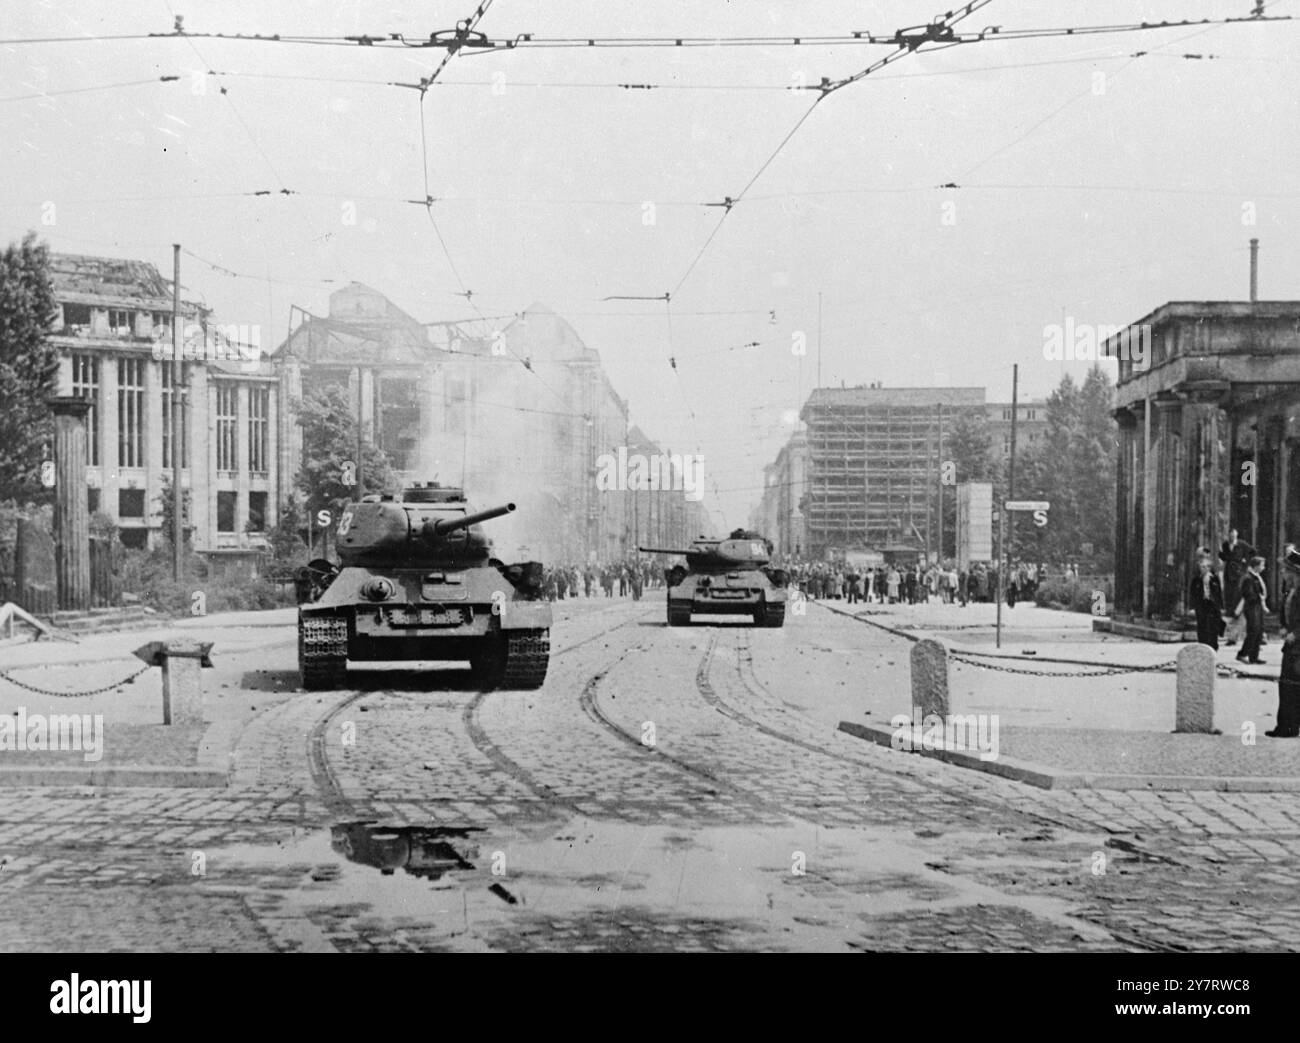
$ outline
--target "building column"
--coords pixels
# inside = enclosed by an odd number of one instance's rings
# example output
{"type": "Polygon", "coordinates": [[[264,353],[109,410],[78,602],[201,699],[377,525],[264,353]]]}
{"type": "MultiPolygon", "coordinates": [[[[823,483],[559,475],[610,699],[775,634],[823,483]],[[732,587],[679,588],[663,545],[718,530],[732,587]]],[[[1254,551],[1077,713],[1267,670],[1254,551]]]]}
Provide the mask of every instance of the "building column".
{"type": "Polygon", "coordinates": [[[165,472],[162,465],[162,399],[163,393],[159,363],[151,360],[144,363],[144,377],[143,458],[145,473],[145,518],[150,546],[155,536],[161,538],[161,525],[164,508],[162,504],[163,476],[172,474],[169,467],[165,472]]]}
{"type": "Polygon", "coordinates": [[[89,518],[85,490],[85,473],[87,450],[85,419],[91,404],[87,399],[73,396],[60,396],[46,401],[55,415],[55,442],[54,453],[56,468],[54,527],[59,610],[85,611],[90,608],[90,557],[88,524],[89,518]]]}
{"type": "Polygon", "coordinates": [[[115,356],[105,353],[100,358],[101,420],[101,458],[104,478],[101,495],[101,510],[120,523],[119,505],[120,469],[118,425],[118,361],[115,356]]]}
{"type": "Polygon", "coordinates": [[[1154,551],[1155,537],[1155,519],[1154,502],[1156,471],[1156,456],[1152,428],[1152,399],[1148,396],[1144,401],[1143,430],[1143,472],[1142,477],[1143,499],[1142,566],[1142,614],[1144,618],[1149,617],[1150,610],[1151,572],[1151,562],[1154,551]]]}
{"type": "Polygon", "coordinates": [[[210,478],[213,472],[210,466],[211,454],[215,454],[214,434],[209,425],[209,389],[206,366],[191,365],[185,393],[185,418],[189,448],[190,521],[192,528],[192,545],[196,551],[215,547],[212,484],[210,478]]]}
{"type": "Polygon", "coordinates": [[[249,437],[249,385],[240,383],[236,388],[236,463],[235,479],[236,497],[235,527],[239,546],[247,546],[246,526],[248,521],[248,512],[250,484],[249,454],[251,450],[251,441],[249,437]]]}
{"type": "Polygon", "coordinates": [[[267,435],[268,439],[266,463],[269,470],[267,486],[267,504],[264,525],[264,530],[268,531],[279,524],[281,510],[280,493],[283,474],[280,469],[280,433],[279,429],[280,411],[280,397],[278,393],[278,385],[269,386],[267,420],[267,435]]]}

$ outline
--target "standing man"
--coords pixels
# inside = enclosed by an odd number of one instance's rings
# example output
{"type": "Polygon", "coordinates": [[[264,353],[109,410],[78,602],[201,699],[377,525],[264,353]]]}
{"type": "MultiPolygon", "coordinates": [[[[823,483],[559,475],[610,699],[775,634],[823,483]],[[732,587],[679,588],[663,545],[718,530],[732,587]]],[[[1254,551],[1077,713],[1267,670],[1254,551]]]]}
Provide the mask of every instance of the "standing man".
{"type": "Polygon", "coordinates": [[[1265,563],[1263,557],[1252,557],[1240,585],[1240,597],[1234,612],[1234,618],[1245,614],[1245,636],[1241,649],[1236,658],[1240,661],[1257,665],[1262,663],[1258,655],[1263,634],[1264,618],[1267,596],[1267,589],[1260,573],[1265,563]]]}
{"type": "Polygon", "coordinates": [[[1288,544],[1285,556],[1279,560],[1287,576],[1290,592],[1283,607],[1283,626],[1285,633],[1279,682],[1279,701],[1275,728],[1264,733],[1269,737],[1290,738],[1300,736],[1300,553],[1288,544]]]}
{"type": "MultiPolygon", "coordinates": [[[[1257,554],[1254,547],[1239,540],[1237,529],[1229,529],[1228,539],[1221,544],[1219,558],[1222,563],[1223,580],[1222,584],[1224,596],[1227,604],[1236,605],[1240,599],[1240,584],[1245,574],[1247,562],[1257,554]]],[[[1235,626],[1224,643],[1229,646],[1236,644],[1238,634],[1235,626]]]]}
{"type": "Polygon", "coordinates": [[[1213,570],[1211,558],[1206,554],[1199,559],[1199,574],[1192,579],[1189,589],[1188,604],[1194,609],[1197,625],[1197,641],[1217,651],[1220,637],[1224,633],[1222,584],[1213,570]]]}

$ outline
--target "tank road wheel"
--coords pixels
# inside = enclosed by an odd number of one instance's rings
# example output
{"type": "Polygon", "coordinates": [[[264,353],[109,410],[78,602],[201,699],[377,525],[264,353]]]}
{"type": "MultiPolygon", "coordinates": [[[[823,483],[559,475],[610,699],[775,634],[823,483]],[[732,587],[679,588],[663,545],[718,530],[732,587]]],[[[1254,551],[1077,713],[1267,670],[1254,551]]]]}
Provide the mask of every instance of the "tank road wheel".
{"type": "Polygon", "coordinates": [[[770,628],[783,628],[785,616],[785,603],[764,603],[760,625],[770,628]]]}
{"type": "Polygon", "coordinates": [[[298,657],[301,686],[307,690],[330,690],[344,687],[346,674],[347,638],[347,620],[338,618],[300,618],[298,632],[298,657]]]}
{"type": "Polygon", "coordinates": [[[539,688],[544,683],[549,661],[549,631],[544,629],[511,631],[489,635],[479,651],[472,655],[470,663],[474,676],[485,689],[501,688],[526,690],[539,688]]]}
{"type": "Polygon", "coordinates": [[[690,625],[691,617],[691,612],[689,606],[683,607],[676,606],[669,602],[667,609],[667,625],[671,627],[676,626],[686,626],[690,625]]]}

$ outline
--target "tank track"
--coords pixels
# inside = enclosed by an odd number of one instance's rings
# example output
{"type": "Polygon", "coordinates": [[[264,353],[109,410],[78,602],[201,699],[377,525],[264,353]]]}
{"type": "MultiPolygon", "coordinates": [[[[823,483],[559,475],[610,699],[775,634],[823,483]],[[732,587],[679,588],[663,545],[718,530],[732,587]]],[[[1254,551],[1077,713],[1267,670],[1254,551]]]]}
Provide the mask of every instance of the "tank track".
{"type": "Polygon", "coordinates": [[[548,630],[525,630],[506,633],[505,658],[504,668],[498,687],[510,689],[535,689],[541,687],[547,674],[550,647],[548,630]]]}
{"type": "Polygon", "coordinates": [[[691,619],[691,611],[689,607],[679,607],[675,606],[670,602],[667,609],[667,625],[671,627],[674,626],[689,626],[691,619]]]}
{"type": "Polygon", "coordinates": [[[302,688],[309,690],[328,690],[343,687],[345,682],[348,633],[347,619],[326,617],[307,617],[299,620],[299,669],[302,688]]]}
{"type": "Polygon", "coordinates": [[[766,603],[763,607],[761,617],[756,618],[756,624],[770,628],[779,628],[783,627],[785,616],[785,603],[766,603]]]}

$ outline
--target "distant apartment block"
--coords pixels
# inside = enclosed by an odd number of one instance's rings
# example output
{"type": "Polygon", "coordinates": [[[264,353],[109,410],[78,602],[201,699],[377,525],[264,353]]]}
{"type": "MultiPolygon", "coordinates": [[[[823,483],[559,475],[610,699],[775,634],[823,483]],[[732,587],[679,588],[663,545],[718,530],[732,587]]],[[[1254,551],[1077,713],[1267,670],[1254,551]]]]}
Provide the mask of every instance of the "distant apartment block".
{"type": "Polygon", "coordinates": [[[800,414],[807,426],[809,474],[805,515],[808,550],[817,557],[831,549],[864,546],[877,550],[924,547],[941,459],[941,430],[961,413],[986,413],[984,388],[891,388],[871,386],[814,390],[800,414]]]}
{"type": "MultiPolygon", "coordinates": [[[[1037,446],[1045,436],[1047,428],[1047,405],[1045,401],[1021,401],[1015,406],[1016,424],[1016,444],[1018,453],[1037,446]]],[[[985,406],[992,451],[1005,459],[1010,458],[1013,409],[1012,403],[992,403],[985,406]]]]}

